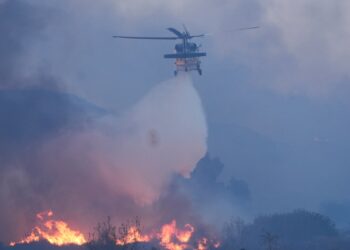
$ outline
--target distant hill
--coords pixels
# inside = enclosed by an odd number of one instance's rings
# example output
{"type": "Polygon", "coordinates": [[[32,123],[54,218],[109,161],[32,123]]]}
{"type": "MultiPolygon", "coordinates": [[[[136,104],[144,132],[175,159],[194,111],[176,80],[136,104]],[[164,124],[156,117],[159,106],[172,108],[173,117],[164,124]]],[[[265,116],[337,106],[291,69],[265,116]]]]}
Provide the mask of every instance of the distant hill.
{"type": "Polygon", "coordinates": [[[5,152],[9,152],[13,149],[17,150],[29,142],[34,142],[39,141],[52,134],[58,132],[64,128],[71,128],[79,126],[90,121],[94,118],[102,115],[106,113],[103,109],[76,96],[70,94],[48,90],[36,89],[27,89],[23,90],[0,90],[0,155],[5,152]]]}

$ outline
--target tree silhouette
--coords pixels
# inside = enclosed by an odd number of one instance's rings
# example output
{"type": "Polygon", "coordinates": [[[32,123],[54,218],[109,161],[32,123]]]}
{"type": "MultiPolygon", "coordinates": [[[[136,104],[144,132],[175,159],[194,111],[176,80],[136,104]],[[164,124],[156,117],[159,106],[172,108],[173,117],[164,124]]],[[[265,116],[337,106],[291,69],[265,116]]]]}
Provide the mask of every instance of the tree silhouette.
{"type": "Polygon", "coordinates": [[[122,244],[123,248],[130,250],[134,250],[138,248],[138,235],[142,235],[141,222],[139,217],[136,217],[132,220],[128,220],[124,223],[121,224],[118,229],[118,239],[122,244]]]}
{"type": "Polygon", "coordinates": [[[273,234],[269,232],[264,232],[262,236],[262,238],[263,242],[266,247],[267,250],[276,250],[277,248],[277,246],[278,236],[273,234]]]}
{"type": "Polygon", "coordinates": [[[94,231],[93,233],[89,235],[89,241],[86,247],[90,250],[112,250],[116,249],[116,243],[117,239],[116,232],[116,227],[112,225],[111,220],[112,219],[108,216],[106,221],[101,223],[98,223],[96,227],[95,226],[94,231]]]}

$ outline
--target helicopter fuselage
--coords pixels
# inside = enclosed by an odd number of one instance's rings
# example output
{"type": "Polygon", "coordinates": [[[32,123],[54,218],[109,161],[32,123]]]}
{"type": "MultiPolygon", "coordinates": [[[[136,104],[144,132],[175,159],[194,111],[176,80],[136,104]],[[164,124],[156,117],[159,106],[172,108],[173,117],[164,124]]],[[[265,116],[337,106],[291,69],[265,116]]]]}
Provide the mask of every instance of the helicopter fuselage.
{"type": "Polygon", "coordinates": [[[193,71],[197,71],[201,76],[202,72],[200,65],[201,64],[200,57],[206,56],[206,53],[202,52],[199,52],[199,50],[200,46],[193,42],[189,42],[188,39],[184,38],[182,42],[175,45],[175,53],[173,54],[168,54],[164,55],[164,58],[170,58],[175,59],[176,70],[174,72],[175,75],[177,75],[179,71],[186,71],[184,72],[193,71]]]}

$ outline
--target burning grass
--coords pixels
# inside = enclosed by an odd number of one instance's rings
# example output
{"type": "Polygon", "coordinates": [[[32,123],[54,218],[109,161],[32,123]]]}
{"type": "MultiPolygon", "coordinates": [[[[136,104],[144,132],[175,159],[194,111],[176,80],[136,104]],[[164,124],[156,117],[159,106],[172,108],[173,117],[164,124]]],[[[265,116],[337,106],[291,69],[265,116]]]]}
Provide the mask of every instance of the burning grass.
{"type": "Polygon", "coordinates": [[[206,237],[197,237],[195,227],[190,224],[186,224],[181,228],[178,227],[176,220],[172,220],[170,223],[162,225],[158,230],[154,230],[149,233],[143,233],[140,221],[137,217],[133,222],[129,221],[120,225],[117,232],[116,227],[112,225],[109,216],[106,222],[99,223],[95,229],[95,232],[89,235],[89,240],[86,240],[85,236],[78,230],[70,228],[69,224],[65,221],[53,219],[54,214],[51,210],[37,214],[38,224],[32,230],[29,235],[18,241],[9,243],[13,247],[17,245],[31,244],[37,242],[46,241],[52,245],[59,246],[65,246],[69,245],[84,246],[91,250],[106,249],[135,249],[138,244],[148,245],[153,249],[157,248],[169,250],[204,250],[216,248],[220,245],[218,241],[211,240],[206,237]]]}
{"type": "Polygon", "coordinates": [[[18,244],[28,244],[34,242],[38,242],[44,240],[48,241],[50,244],[58,246],[68,245],[72,244],[77,245],[82,245],[87,242],[83,234],[77,230],[72,230],[69,226],[65,221],[59,220],[53,220],[53,213],[50,209],[49,211],[38,213],[36,216],[38,220],[38,225],[34,227],[29,235],[21,240],[15,242],[11,242],[9,246],[14,246],[18,244]]]}

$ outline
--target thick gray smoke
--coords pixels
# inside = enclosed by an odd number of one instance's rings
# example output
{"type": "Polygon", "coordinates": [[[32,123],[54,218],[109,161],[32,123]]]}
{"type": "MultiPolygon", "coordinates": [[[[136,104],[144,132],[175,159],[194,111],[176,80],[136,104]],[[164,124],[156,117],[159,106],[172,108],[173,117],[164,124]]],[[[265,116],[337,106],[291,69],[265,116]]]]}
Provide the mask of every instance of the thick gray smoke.
{"type": "Polygon", "coordinates": [[[1,232],[8,228],[12,228],[12,234],[1,236],[0,240],[14,240],[30,230],[30,218],[34,218],[37,211],[51,209],[59,216],[86,232],[90,230],[96,222],[110,214],[118,221],[140,214],[145,220],[152,221],[152,205],[167,187],[173,174],[189,175],[198,161],[206,152],[207,126],[200,99],[188,74],[180,76],[160,84],[153,89],[133,107],[119,117],[106,115],[82,125],[64,129],[57,134],[26,150],[25,157],[17,159],[14,166],[3,167],[0,182],[2,188],[0,194],[0,209],[7,217],[2,218],[4,222],[0,228],[1,232]]]}

